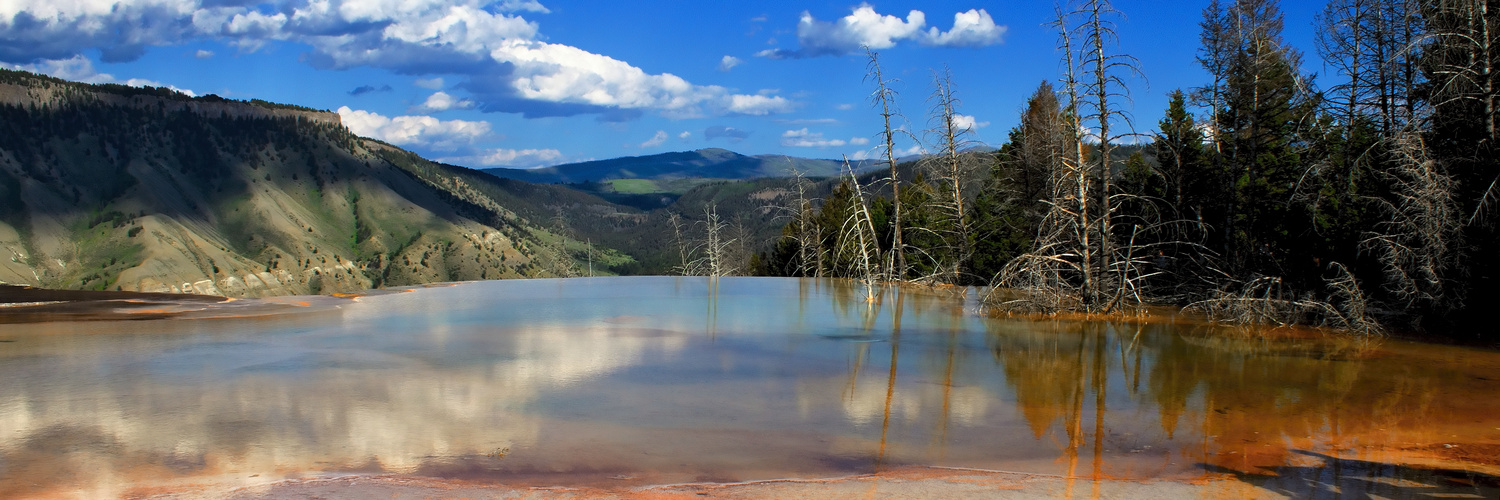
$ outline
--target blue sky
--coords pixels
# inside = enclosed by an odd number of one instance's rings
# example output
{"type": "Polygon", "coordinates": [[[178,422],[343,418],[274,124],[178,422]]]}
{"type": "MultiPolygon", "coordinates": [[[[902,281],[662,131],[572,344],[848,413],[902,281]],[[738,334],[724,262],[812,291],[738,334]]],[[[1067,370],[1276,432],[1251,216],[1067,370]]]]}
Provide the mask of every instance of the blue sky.
{"type": "MultiPolygon", "coordinates": [[[[496,166],[530,167],[577,161],[716,147],[746,153],[826,158],[874,156],[881,122],[871,103],[862,44],[874,47],[895,87],[908,130],[928,130],[933,71],[950,67],[965,123],[973,123],[973,139],[998,147],[1037,83],[1059,76],[1056,34],[1043,25],[1053,17],[1054,3],[1026,1],[763,1],[759,2],[502,0],[139,0],[17,0],[0,3],[0,65],[77,80],[163,86],[239,99],[256,98],[338,111],[354,132],[392,142],[434,159],[477,168],[496,166]]],[[[1153,130],[1171,90],[1201,85],[1205,77],[1194,61],[1201,10],[1208,1],[1118,1],[1119,50],[1139,58],[1145,78],[1130,80],[1136,129],[1153,130]]],[[[1324,72],[1312,49],[1312,21],[1321,4],[1285,1],[1286,39],[1305,52],[1304,72],[1324,72]]],[[[920,144],[905,140],[899,147],[913,153],[920,144]]]]}

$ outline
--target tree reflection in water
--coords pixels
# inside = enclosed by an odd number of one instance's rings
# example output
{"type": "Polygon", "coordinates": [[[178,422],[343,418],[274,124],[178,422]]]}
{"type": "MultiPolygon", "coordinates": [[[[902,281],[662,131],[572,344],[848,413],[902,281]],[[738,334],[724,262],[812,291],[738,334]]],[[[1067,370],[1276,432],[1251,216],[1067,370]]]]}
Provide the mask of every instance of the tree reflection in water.
{"type": "Polygon", "coordinates": [[[1233,477],[1279,491],[1335,487],[1346,493],[1395,480],[1450,484],[1455,476],[1479,486],[1495,477],[1500,447],[1499,400],[1500,353],[1390,341],[1374,345],[1304,332],[1247,332],[1153,316],[1127,323],[986,318],[973,313],[973,290],[887,287],[868,301],[860,284],[837,280],[616,278],[482,283],[369,298],[329,314],[272,319],[5,326],[0,333],[0,384],[0,498],[37,496],[56,490],[117,497],[139,482],[229,476],[246,483],[314,471],[403,473],[527,484],[607,484],[832,476],[932,465],[1054,474],[1093,483],[1063,493],[1098,494],[1098,479],[1233,477]]]}

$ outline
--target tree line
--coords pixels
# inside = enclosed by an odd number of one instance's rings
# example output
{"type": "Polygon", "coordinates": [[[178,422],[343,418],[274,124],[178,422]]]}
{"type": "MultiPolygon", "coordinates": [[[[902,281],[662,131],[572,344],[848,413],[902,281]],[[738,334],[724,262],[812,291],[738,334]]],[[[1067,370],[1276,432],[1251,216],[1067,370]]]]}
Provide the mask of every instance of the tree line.
{"type": "Polygon", "coordinates": [[[1233,322],[1323,324],[1373,334],[1391,326],[1480,335],[1452,327],[1480,319],[1478,307],[1495,300],[1496,210],[1500,200],[1500,163],[1494,146],[1500,137],[1497,8],[1484,0],[1330,0],[1317,19],[1317,53],[1332,71],[1318,76],[1303,68],[1303,54],[1283,39],[1284,19],[1276,0],[1213,0],[1203,9],[1197,61],[1210,76],[1197,87],[1175,90],[1154,133],[1139,134],[1122,107],[1137,69],[1134,58],[1118,50],[1115,21],[1121,18],[1107,0],[1082,0],[1059,8],[1054,22],[1063,74],[1036,87],[1005,143],[993,151],[978,151],[957,116],[961,103],[945,70],[934,72],[928,155],[916,164],[896,165],[893,91],[880,71],[878,53],[869,53],[872,100],[886,122],[879,150],[890,168],[879,176],[848,176],[826,198],[812,199],[798,185],[781,238],[754,265],[763,274],[997,286],[989,304],[1010,312],[1117,314],[1164,302],[1187,306],[1233,322]]]}

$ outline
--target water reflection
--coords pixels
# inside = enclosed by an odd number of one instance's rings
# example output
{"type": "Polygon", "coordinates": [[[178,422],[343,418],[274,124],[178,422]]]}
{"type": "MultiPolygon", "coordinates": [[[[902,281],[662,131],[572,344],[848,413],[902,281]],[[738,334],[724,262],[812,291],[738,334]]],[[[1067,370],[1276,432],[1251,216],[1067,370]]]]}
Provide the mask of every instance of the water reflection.
{"type": "Polygon", "coordinates": [[[967,290],[887,289],[868,302],[858,285],[835,281],[761,279],[615,278],[480,283],[369,297],[327,313],[263,319],[0,326],[0,389],[0,498],[60,493],[94,497],[127,495],[131,488],[196,480],[249,484],[316,471],[389,472],[538,484],[600,483],[618,486],[659,482],[841,475],[915,464],[1057,473],[1083,482],[1064,493],[1081,496],[1096,491],[1087,481],[1108,478],[1191,478],[1225,474],[1278,491],[1335,487],[1347,493],[1365,483],[1320,481],[1314,470],[1358,471],[1373,482],[1439,480],[1441,471],[1468,470],[1475,488],[1494,480],[1500,447],[1500,402],[1493,400],[1500,359],[1494,352],[1393,342],[1371,346],[1314,337],[1273,340],[1184,323],[1092,323],[981,318],[972,313],[974,295],[967,290]]]}

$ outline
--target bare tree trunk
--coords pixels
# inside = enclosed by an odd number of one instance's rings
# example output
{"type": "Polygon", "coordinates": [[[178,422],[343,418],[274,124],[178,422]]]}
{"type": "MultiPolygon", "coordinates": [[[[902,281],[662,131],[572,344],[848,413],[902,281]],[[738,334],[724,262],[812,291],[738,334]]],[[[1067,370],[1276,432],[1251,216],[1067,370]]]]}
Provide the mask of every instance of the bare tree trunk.
{"type": "Polygon", "coordinates": [[[867,46],[866,50],[869,60],[869,73],[866,79],[874,79],[877,89],[872,99],[880,106],[884,125],[883,133],[885,158],[888,164],[893,195],[893,236],[892,249],[894,262],[893,279],[904,280],[906,275],[906,263],[903,236],[902,202],[900,189],[901,185],[897,170],[897,160],[894,149],[894,138],[895,132],[890,122],[895,113],[891,108],[896,93],[888,85],[888,81],[884,79],[878,59],[878,53],[871,51],[867,46]]]}
{"type": "Polygon", "coordinates": [[[1077,250],[1081,261],[1082,295],[1085,301],[1098,294],[1093,274],[1094,249],[1090,237],[1093,224],[1089,202],[1090,198],[1085,147],[1086,133],[1083,128],[1080,105],[1081,99],[1073,48],[1072,33],[1065,13],[1059,11],[1056,23],[1065,58],[1064,91],[1068,98],[1067,113],[1070,121],[1074,148],[1071,168],[1075,177],[1072,188],[1076,191],[1073,202],[1076,211],[1072,216],[1075,220],[1072,224],[1079,243],[1077,250]]]}
{"type": "Polygon", "coordinates": [[[705,209],[705,221],[704,266],[709,276],[714,277],[726,276],[735,274],[735,270],[729,267],[726,261],[730,248],[738,239],[724,239],[724,233],[728,226],[717,214],[716,205],[710,203],[705,209]]]}
{"type": "MultiPolygon", "coordinates": [[[[1113,37],[1113,31],[1103,25],[1103,15],[1113,10],[1106,0],[1090,0],[1088,12],[1089,19],[1086,37],[1090,43],[1093,54],[1093,80],[1091,87],[1098,106],[1096,110],[1099,133],[1098,145],[1101,209],[1098,240],[1100,265],[1099,270],[1108,274],[1115,270],[1111,260],[1113,249],[1111,239],[1113,228],[1114,204],[1111,200],[1111,147],[1110,126],[1113,116],[1109,103],[1111,77],[1107,69],[1111,66],[1111,57],[1105,54],[1106,37],[1113,37]]],[[[1111,299],[1111,304],[1106,306],[1106,311],[1114,305],[1111,299]]]]}
{"type": "Polygon", "coordinates": [[[859,261],[860,280],[866,285],[866,302],[873,302],[876,297],[876,286],[882,274],[879,269],[878,261],[879,257],[876,238],[876,233],[863,191],[846,157],[844,163],[850,183],[855,191],[852,201],[853,205],[849,219],[844,222],[842,241],[852,241],[857,247],[854,252],[859,261]],[[853,238],[849,238],[851,231],[853,238]]]}
{"type": "Polygon", "coordinates": [[[963,149],[968,143],[966,136],[973,131],[967,126],[962,126],[958,123],[957,100],[952,89],[951,72],[945,68],[944,73],[934,75],[934,113],[939,121],[937,132],[941,137],[942,150],[936,163],[941,167],[934,169],[934,178],[947,183],[946,198],[942,204],[954,226],[949,238],[949,246],[956,251],[951,264],[953,279],[957,282],[965,272],[965,264],[972,256],[970,241],[971,236],[967,210],[965,206],[963,185],[971,173],[963,154],[963,149]]]}
{"type": "Polygon", "coordinates": [[[677,268],[678,273],[684,276],[690,275],[689,268],[689,252],[687,243],[684,239],[681,226],[681,216],[674,212],[669,214],[668,219],[674,231],[674,241],[679,253],[679,264],[677,268]]]}

